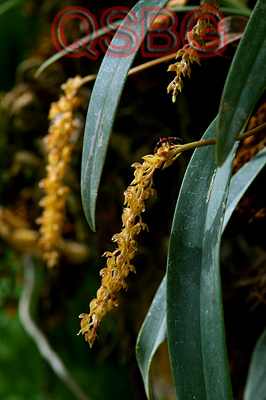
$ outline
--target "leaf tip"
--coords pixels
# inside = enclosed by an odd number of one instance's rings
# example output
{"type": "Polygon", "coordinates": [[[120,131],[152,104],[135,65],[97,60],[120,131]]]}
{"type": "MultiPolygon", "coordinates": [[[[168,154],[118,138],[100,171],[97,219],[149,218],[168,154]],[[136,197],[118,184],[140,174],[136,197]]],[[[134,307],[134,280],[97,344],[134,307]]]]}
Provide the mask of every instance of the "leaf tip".
{"type": "Polygon", "coordinates": [[[223,152],[219,151],[219,147],[218,149],[216,145],[216,163],[218,167],[221,167],[222,166],[224,162],[226,157],[225,158],[223,152]]]}

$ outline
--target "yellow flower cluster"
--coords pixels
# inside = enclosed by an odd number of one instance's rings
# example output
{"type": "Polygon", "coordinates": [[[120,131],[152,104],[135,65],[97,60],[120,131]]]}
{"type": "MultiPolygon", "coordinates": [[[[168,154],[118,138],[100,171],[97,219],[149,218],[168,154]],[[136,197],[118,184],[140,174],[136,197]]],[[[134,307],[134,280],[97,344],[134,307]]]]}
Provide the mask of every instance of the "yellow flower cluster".
{"type": "Polygon", "coordinates": [[[145,211],[145,201],[150,195],[154,195],[157,193],[153,187],[153,174],[159,168],[165,168],[171,165],[174,161],[181,153],[175,152],[181,145],[170,145],[167,141],[158,149],[154,155],[147,155],[143,157],[144,163],[135,163],[131,166],[135,167],[134,178],[130,185],[125,192],[125,206],[122,216],[122,224],[123,228],[121,232],[113,236],[112,240],[117,243],[117,249],[113,252],[106,252],[103,254],[107,257],[106,266],[99,272],[102,277],[101,286],[97,292],[97,297],[90,302],[90,314],[84,313],[80,315],[81,321],[81,328],[79,333],[85,334],[85,340],[92,346],[97,335],[97,329],[103,317],[107,312],[111,311],[113,307],[118,305],[116,294],[121,288],[127,289],[127,285],[125,279],[131,271],[135,272],[135,268],[131,262],[137,250],[137,243],[134,238],[143,229],[148,229],[147,225],[142,222],[141,213],[145,211]]]}
{"type": "MultiPolygon", "coordinates": [[[[192,71],[191,64],[195,62],[201,65],[200,57],[196,56],[193,52],[193,43],[196,43],[201,49],[206,45],[206,41],[203,39],[203,35],[204,31],[213,30],[215,29],[215,26],[211,23],[209,19],[203,18],[199,18],[197,24],[193,27],[192,31],[187,36],[189,43],[177,52],[176,58],[182,57],[181,61],[170,65],[168,71],[176,71],[176,76],[168,86],[167,89],[167,93],[170,93],[172,90],[172,101],[175,102],[179,91],[180,93],[184,86],[182,79],[182,75],[190,77],[192,71]]],[[[217,0],[201,0],[201,6],[206,7],[219,8],[219,4],[217,0]]]]}
{"type": "Polygon", "coordinates": [[[51,104],[48,118],[51,122],[48,133],[44,140],[49,149],[47,171],[47,177],[40,182],[39,186],[45,189],[46,195],[41,199],[40,204],[43,208],[42,216],[37,219],[37,223],[41,224],[40,230],[41,236],[39,243],[43,247],[44,251],[43,257],[47,262],[47,267],[54,267],[58,262],[60,254],[59,250],[60,246],[62,231],[65,215],[65,206],[66,196],[69,188],[62,183],[62,181],[71,158],[72,151],[74,146],[72,142],[78,130],[78,125],[74,115],[74,110],[81,104],[82,99],[77,96],[77,92],[83,81],[79,75],[74,78],[70,78],[62,87],[64,94],[60,97],[59,101],[51,104]]]}
{"type": "Polygon", "coordinates": [[[167,89],[167,93],[173,91],[172,96],[172,101],[175,102],[179,91],[180,93],[184,86],[182,79],[182,75],[185,77],[187,74],[189,78],[192,70],[191,65],[194,61],[201,65],[200,58],[192,54],[189,49],[189,45],[186,45],[176,53],[176,58],[182,57],[181,61],[176,63],[169,66],[168,71],[176,71],[176,76],[172,82],[168,85],[167,89]]]}

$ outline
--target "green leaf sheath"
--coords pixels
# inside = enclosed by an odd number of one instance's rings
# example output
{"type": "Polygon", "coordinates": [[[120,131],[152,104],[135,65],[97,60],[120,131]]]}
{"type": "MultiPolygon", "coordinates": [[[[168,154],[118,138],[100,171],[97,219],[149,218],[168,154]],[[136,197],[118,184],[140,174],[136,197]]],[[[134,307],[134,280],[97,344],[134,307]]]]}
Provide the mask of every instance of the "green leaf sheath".
{"type": "MultiPolygon", "coordinates": [[[[176,393],[179,400],[189,400],[193,399],[202,400],[227,400],[232,399],[232,395],[226,350],[224,328],[219,264],[219,252],[223,218],[235,149],[222,168],[217,169],[214,150],[212,146],[196,149],[191,159],[184,178],[178,200],[173,223],[169,248],[167,275],[167,323],[169,354],[176,393]]],[[[204,135],[203,139],[214,138],[216,130],[216,119],[204,135]]]]}
{"type": "MultiPolygon", "coordinates": [[[[95,209],[98,190],[101,174],[116,113],[119,102],[128,72],[140,45],[141,39],[146,33],[147,29],[143,31],[143,16],[142,11],[144,7],[156,8],[163,7],[167,0],[140,0],[132,10],[137,20],[137,24],[129,27],[134,31],[139,40],[133,53],[124,57],[116,57],[106,54],[100,68],[93,90],[88,110],[85,129],[82,159],[81,182],[81,191],[84,210],[89,224],[94,231],[95,229],[95,209]]],[[[112,45],[120,48],[125,45],[125,40],[121,35],[125,32],[122,27],[126,26],[126,18],[121,25],[112,41],[112,45]]],[[[132,23],[132,16],[128,19],[132,23]]],[[[124,51],[129,51],[126,47],[124,51]]],[[[147,22],[146,27],[150,26],[147,22]]],[[[147,21],[151,22],[147,17],[147,21]]]]}
{"type": "Polygon", "coordinates": [[[137,361],[141,372],[146,392],[148,399],[151,399],[150,385],[149,372],[152,359],[159,345],[166,340],[166,297],[165,289],[166,275],[163,279],[157,292],[144,322],[138,336],[136,348],[137,361]]]}
{"type": "Polygon", "coordinates": [[[246,28],[235,55],[227,77],[220,106],[220,113],[218,120],[216,155],[217,164],[222,165],[234,144],[235,139],[246,123],[253,109],[266,86],[266,70],[265,66],[266,54],[266,0],[258,0],[246,28]]]}

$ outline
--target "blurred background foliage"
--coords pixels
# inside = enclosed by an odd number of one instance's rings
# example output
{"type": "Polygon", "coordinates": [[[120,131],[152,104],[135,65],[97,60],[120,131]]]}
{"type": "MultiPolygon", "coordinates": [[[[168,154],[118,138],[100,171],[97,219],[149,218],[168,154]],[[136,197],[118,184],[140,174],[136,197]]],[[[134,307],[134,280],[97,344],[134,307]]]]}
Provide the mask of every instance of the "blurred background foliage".
{"type": "MultiPolygon", "coordinates": [[[[103,251],[115,249],[110,240],[113,234],[120,231],[123,193],[133,178],[131,164],[152,151],[159,138],[178,135],[185,142],[199,139],[217,113],[222,89],[235,49],[232,44],[222,56],[202,60],[202,67],[194,66],[191,78],[185,80],[185,88],[174,105],[165,90],[173,77],[167,72],[167,64],[162,64],[129,77],[123,93],[114,127],[100,186],[96,218],[97,234],[91,232],[84,217],[80,196],[80,170],[82,134],[78,140],[65,182],[72,189],[67,200],[67,218],[64,230],[64,238],[86,245],[88,252],[77,263],[65,256],[57,268],[47,271],[36,245],[26,247],[25,237],[16,241],[12,236],[13,228],[26,228],[37,231],[36,218],[42,213],[38,203],[43,194],[37,183],[45,176],[46,155],[42,140],[48,129],[47,117],[50,103],[57,100],[61,93],[60,86],[70,77],[97,73],[103,54],[94,62],[85,57],[75,59],[66,57],[48,67],[36,80],[33,75],[37,69],[45,60],[56,52],[51,39],[51,25],[58,12],[67,7],[74,6],[85,7],[94,14],[98,22],[104,10],[118,4],[110,1],[94,2],[47,0],[25,0],[16,3],[0,16],[0,49],[1,53],[0,74],[0,206],[0,398],[4,400],[75,399],[40,355],[35,344],[24,330],[18,315],[18,303],[24,286],[22,254],[24,249],[33,256],[37,272],[32,308],[32,316],[75,379],[92,400],[110,399],[145,399],[144,388],[136,362],[134,348],[138,332],[154,295],[165,272],[169,233],[176,200],[184,172],[191,154],[183,154],[171,168],[158,172],[155,178],[155,187],[158,193],[157,199],[149,199],[144,219],[151,233],[141,233],[135,263],[137,274],[128,278],[129,291],[119,293],[119,307],[104,318],[99,331],[99,338],[91,350],[82,337],[76,335],[79,329],[78,314],[88,311],[88,305],[100,284],[99,271],[104,266],[103,251]]],[[[221,251],[225,320],[230,367],[235,400],[241,399],[251,353],[257,339],[265,326],[264,318],[265,310],[266,247],[263,232],[266,211],[264,186],[265,172],[262,172],[248,191],[231,220],[224,234],[221,251]]],[[[174,399],[166,345],[162,346],[155,357],[152,369],[152,381],[156,399],[174,399]]],[[[252,149],[264,140],[262,136],[247,140],[240,148],[235,164],[235,171],[252,156],[252,149]]],[[[266,121],[265,95],[263,95],[250,122],[250,128],[266,121]]],[[[93,83],[89,83],[79,91],[85,101],[77,116],[83,126],[93,83]]],[[[75,20],[70,20],[67,27],[66,38],[68,43],[85,34],[75,20]]],[[[131,8],[135,1],[123,0],[119,5],[131,8]]],[[[148,61],[138,54],[133,65],[148,61]]]]}

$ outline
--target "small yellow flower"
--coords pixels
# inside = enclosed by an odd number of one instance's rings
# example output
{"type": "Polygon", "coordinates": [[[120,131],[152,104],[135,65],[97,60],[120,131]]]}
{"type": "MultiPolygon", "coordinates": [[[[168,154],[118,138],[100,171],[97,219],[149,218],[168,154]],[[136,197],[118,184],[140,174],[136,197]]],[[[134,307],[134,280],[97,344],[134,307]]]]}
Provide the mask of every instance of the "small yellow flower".
{"type": "MultiPolygon", "coordinates": [[[[182,91],[184,87],[184,84],[182,80],[182,75],[190,77],[192,71],[191,64],[195,62],[201,65],[200,57],[194,55],[192,51],[193,47],[193,42],[200,46],[200,47],[204,47],[206,43],[203,38],[203,34],[205,30],[216,29],[216,27],[211,23],[209,19],[203,18],[199,18],[197,24],[192,28],[191,35],[187,35],[189,43],[177,52],[176,59],[181,57],[181,61],[178,62],[169,66],[168,71],[172,71],[176,72],[176,76],[168,86],[167,89],[167,93],[170,93],[172,90],[172,101],[175,102],[177,97],[178,93],[182,91]]],[[[201,6],[206,8],[206,6],[219,9],[219,2],[216,0],[201,0],[201,6]]]]}
{"type": "Polygon", "coordinates": [[[62,87],[64,94],[60,97],[59,101],[51,104],[48,118],[51,122],[48,133],[44,140],[48,147],[49,152],[48,156],[47,177],[40,182],[39,186],[45,189],[46,195],[41,199],[40,204],[43,208],[43,213],[36,221],[41,225],[40,229],[41,237],[39,242],[44,250],[43,258],[47,261],[47,267],[53,267],[58,263],[60,255],[59,247],[62,241],[62,232],[65,216],[65,206],[66,198],[69,188],[62,183],[64,176],[69,164],[74,146],[71,142],[72,134],[79,129],[77,122],[74,115],[74,110],[81,104],[82,100],[76,93],[83,81],[81,77],[77,76],[74,78],[70,78],[62,87]]]}
{"type": "Polygon", "coordinates": [[[132,165],[135,169],[134,174],[134,178],[130,185],[124,193],[125,199],[124,203],[125,207],[122,214],[122,231],[112,236],[112,241],[117,242],[117,248],[112,252],[105,252],[104,255],[107,259],[105,268],[100,271],[100,276],[102,276],[101,286],[97,293],[97,297],[91,301],[89,314],[83,313],[80,315],[81,321],[81,328],[79,332],[85,335],[85,340],[92,346],[97,336],[97,329],[104,315],[108,312],[112,310],[113,306],[119,306],[116,297],[116,293],[122,288],[127,290],[127,285],[125,280],[130,271],[135,272],[135,267],[131,263],[137,249],[137,243],[134,238],[137,235],[143,230],[149,228],[142,220],[141,214],[145,209],[145,201],[151,195],[156,195],[156,191],[153,187],[153,175],[156,170],[160,168],[164,168],[172,164],[175,159],[180,155],[180,145],[170,145],[167,141],[152,155],[147,155],[143,157],[144,163],[136,163],[132,165]]]}

